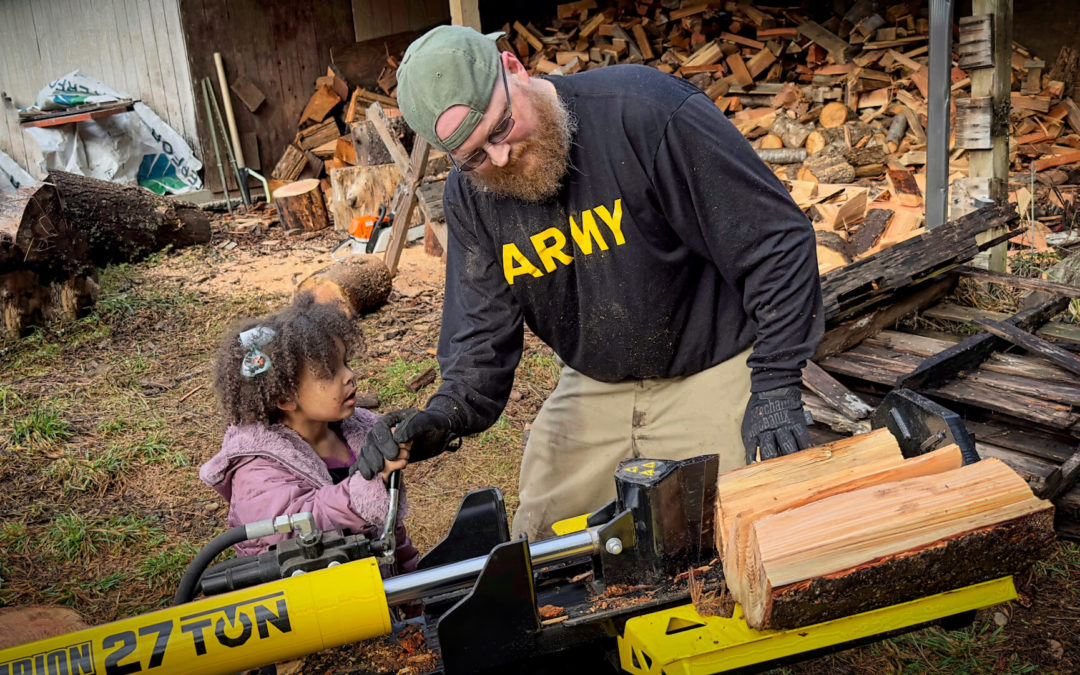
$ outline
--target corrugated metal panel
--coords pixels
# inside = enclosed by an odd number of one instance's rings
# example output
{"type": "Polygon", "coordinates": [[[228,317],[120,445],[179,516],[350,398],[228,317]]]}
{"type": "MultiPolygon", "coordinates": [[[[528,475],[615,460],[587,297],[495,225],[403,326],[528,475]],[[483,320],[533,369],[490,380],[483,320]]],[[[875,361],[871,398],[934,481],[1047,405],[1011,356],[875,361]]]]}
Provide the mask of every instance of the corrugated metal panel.
{"type": "Polygon", "coordinates": [[[17,109],[31,105],[40,89],[54,79],[76,69],[144,102],[190,144],[196,154],[200,154],[188,57],[180,22],[179,0],[0,0],[0,89],[4,94],[0,114],[0,148],[35,176],[40,173],[41,150],[18,124],[17,109]]]}

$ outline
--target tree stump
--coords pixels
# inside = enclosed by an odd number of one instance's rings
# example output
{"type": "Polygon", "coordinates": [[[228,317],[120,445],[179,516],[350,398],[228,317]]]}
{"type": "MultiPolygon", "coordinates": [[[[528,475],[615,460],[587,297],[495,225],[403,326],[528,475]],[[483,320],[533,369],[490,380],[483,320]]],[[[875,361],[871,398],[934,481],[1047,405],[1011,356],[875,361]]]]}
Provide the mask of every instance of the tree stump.
{"type": "Polygon", "coordinates": [[[283,186],[274,191],[273,196],[283,227],[287,230],[299,230],[314,231],[328,227],[329,222],[319,179],[306,179],[283,186]]]}
{"type": "Polygon", "coordinates": [[[317,271],[300,282],[295,293],[312,292],[318,302],[339,302],[355,315],[361,315],[378,307],[385,303],[392,289],[392,283],[388,268],[380,255],[356,255],[317,271]]]}
{"type": "Polygon", "coordinates": [[[174,199],[159,196],[141,187],[124,185],[59,171],[50,172],[46,182],[56,185],[62,199],[64,215],[73,226],[85,231],[90,245],[90,260],[99,267],[115,262],[133,262],[171,245],[175,248],[210,242],[211,230],[208,215],[195,205],[174,199]]]}

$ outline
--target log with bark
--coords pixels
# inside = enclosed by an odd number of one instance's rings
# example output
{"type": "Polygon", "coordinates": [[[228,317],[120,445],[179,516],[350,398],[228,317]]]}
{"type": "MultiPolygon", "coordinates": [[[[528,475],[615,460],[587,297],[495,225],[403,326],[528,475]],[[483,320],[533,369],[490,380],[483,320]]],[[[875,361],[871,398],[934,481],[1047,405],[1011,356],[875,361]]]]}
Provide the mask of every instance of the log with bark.
{"type": "Polygon", "coordinates": [[[90,260],[99,267],[115,262],[137,261],[170,245],[176,248],[209,242],[212,234],[207,214],[193,204],[157,195],[141,187],[123,185],[59,171],[52,171],[46,181],[56,186],[62,198],[64,214],[72,226],[86,231],[90,260]]]}
{"type": "Polygon", "coordinates": [[[317,301],[339,303],[352,313],[360,315],[377,308],[386,302],[392,289],[391,275],[380,255],[354,255],[325,268],[318,270],[297,284],[296,294],[307,292],[313,293],[317,301]]]}
{"type": "Polygon", "coordinates": [[[0,196],[0,314],[3,318],[3,335],[8,338],[17,338],[27,327],[55,319],[73,320],[95,304],[98,297],[97,271],[90,259],[90,248],[85,229],[74,226],[64,215],[64,206],[56,186],[48,183],[40,183],[35,186],[23,189],[12,195],[0,196]]]}
{"type": "Polygon", "coordinates": [[[297,230],[314,231],[329,227],[329,218],[319,180],[315,177],[291,183],[278,188],[273,193],[274,203],[278,211],[282,225],[287,230],[297,230]]]}

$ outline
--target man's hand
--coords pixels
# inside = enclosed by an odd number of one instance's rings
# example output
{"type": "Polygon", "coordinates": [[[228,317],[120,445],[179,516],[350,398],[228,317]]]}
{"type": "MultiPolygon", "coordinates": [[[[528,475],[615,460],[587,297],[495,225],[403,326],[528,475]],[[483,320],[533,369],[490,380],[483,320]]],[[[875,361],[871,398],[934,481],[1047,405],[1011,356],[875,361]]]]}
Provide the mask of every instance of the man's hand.
{"type": "Polygon", "coordinates": [[[764,460],[794,453],[811,445],[799,387],[790,386],[752,394],[748,402],[741,429],[748,464],[754,462],[760,447],[760,458],[764,460]]]}
{"type": "Polygon", "coordinates": [[[450,445],[456,438],[451,429],[451,421],[448,415],[438,410],[421,410],[397,425],[392,438],[398,443],[411,442],[410,456],[414,462],[430,458],[448,449],[450,445]]]}
{"type": "Polygon", "coordinates": [[[398,462],[400,451],[399,442],[395,440],[394,429],[418,414],[418,410],[410,408],[388,412],[380,418],[365,438],[364,445],[349,471],[349,476],[359,471],[365,480],[371,480],[374,476],[383,472],[387,462],[398,462]]]}

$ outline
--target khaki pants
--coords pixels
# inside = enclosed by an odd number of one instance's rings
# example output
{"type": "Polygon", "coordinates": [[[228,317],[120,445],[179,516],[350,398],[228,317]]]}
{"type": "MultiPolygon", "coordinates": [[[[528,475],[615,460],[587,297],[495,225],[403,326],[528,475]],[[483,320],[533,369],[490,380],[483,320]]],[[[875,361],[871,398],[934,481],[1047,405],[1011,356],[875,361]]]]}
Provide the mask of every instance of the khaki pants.
{"type": "Polygon", "coordinates": [[[750,370],[746,365],[749,349],[724,362],[692,376],[608,384],[594,380],[564,365],[559,384],[542,407],[532,427],[523,458],[519,483],[520,505],[511,524],[514,538],[525,532],[532,541],[552,536],[551,525],[558,520],[592,512],[615,498],[614,471],[620,461],[628,458],[685,459],[707,454],[718,454],[721,473],[746,464],[740,429],[750,390],[750,370]]]}

